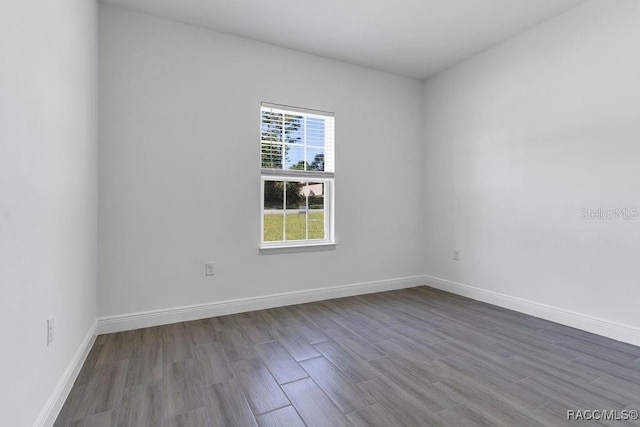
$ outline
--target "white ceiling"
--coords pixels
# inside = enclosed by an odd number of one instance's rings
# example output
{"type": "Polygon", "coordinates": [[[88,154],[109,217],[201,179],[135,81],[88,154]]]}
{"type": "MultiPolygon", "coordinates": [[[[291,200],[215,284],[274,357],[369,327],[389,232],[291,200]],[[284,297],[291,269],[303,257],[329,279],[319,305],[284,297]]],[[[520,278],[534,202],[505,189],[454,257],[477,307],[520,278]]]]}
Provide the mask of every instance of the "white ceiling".
{"type": "Polygon", "coordinates": [[[103,2],[171,19],[318,55],[420,79],[424,79],[509,38],[582,2],[583,0],[337,0],[296,1],[292,0],[100,0],[103,2]]]}

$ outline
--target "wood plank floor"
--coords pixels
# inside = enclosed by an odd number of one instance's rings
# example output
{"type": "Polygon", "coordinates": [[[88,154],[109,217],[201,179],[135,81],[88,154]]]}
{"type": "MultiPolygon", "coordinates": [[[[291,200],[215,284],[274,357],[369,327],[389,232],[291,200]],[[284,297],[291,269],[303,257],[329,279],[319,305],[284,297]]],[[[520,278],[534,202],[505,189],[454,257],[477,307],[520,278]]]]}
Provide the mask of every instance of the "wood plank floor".
{"type": "MultiPolygon", "coordinates": [[[[99,336],[95,343],[56,422],[56,426],[410,426],[442,425],[461,426],[533,426],[566,425],[566,410],[640,410],[640,348],[522,314],[425,287],[414,288],[219,317],[99,336]]],[[[629,422],[602,421],[600,425],[640,425],[629,422]]],[[[595,422],[578,421],[573,424],[590,425],[595,422]]]]}

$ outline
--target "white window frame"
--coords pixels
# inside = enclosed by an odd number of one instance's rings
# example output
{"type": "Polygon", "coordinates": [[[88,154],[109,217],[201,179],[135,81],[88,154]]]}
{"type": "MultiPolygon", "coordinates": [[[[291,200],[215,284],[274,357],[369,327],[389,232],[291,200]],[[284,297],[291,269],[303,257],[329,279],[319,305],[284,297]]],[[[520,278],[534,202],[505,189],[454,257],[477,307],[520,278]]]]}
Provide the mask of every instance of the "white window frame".
{"type": "MultiPolygon", "coordinates": [[[[335,246],[334,230],[335,222],[334,200],[335,186],[335,172],[305,171],[282,169],[266,169],[261,168],[260,197],[260,248],[263,253],[276,252],[300,249],[312,249],[331,248],[335,246]],[[265,214],[264,203],[264,195],[265,181],[301,182],[324,183],[324,239],[287,240],[279,241],[264,241],[264,218],[265,214]]],[[[259,140],[262,146],[261,130],[263,109],[271,109],[293,114],[302,114],[306,116],[316,116],[333,119],[333,113],[262,102],[260,110],[260,117],[259,140]]],[[[286,190],[285,192],[283,228],[286,227],[286,190]]],[[[334,162],[335,141],[333,144],[330,162],[334,162]]],[[[307,238],[309,225],[308,220],[309,212],[307,209],[307,238]]],[[[334,141],[336,130],[332,129],[333,133],[332,137],[334,141]]],[[[285,229],[283,229],[283,238],[286,238],[285,229]]],[[[325,146],[325,156],[327,151],[325,146]]]]}

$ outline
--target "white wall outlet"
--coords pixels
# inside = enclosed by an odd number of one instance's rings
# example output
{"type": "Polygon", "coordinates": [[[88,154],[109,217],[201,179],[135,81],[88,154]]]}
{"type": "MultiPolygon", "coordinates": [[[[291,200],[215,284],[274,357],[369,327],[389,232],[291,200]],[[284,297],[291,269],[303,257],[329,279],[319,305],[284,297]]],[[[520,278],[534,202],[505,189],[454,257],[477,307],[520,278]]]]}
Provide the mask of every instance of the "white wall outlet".
{"type": "Polygon", "coordinates": [[[205,264],[205,272],[206,276],[211,276],[215,275],[214,263],[210,262],[205,264]]]}
{"type": "Polygon", "coordinates": [[[453,260],[460,260],[460,250],[458,249],[454,249],[453,252],[453,260]]]}
{"type": "Polygon", "coordinates": [[[54,318],[52,317],[47,319],[47,345],[51,344],[54,338],[54,318]]]}

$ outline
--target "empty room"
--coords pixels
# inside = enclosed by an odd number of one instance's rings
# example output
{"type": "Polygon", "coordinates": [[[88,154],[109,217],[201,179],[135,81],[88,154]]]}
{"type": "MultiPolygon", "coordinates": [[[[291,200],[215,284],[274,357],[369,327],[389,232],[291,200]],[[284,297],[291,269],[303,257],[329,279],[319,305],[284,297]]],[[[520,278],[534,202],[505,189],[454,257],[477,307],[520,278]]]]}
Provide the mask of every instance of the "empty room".
{"type": "Polygon", "coordinates": [[[9,427],[152,426],[489,426],[640,425],[640,189],[640,0],[432,0],[295,2],[288,0],[1,0],[0,5],[0,323],[1,343],[0,425],[9,427]]]}

